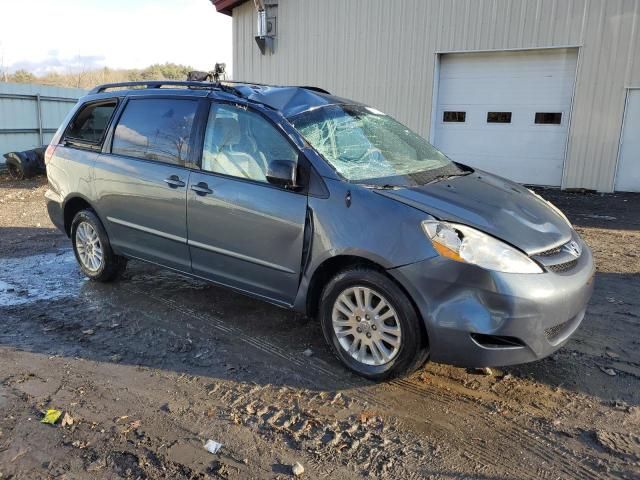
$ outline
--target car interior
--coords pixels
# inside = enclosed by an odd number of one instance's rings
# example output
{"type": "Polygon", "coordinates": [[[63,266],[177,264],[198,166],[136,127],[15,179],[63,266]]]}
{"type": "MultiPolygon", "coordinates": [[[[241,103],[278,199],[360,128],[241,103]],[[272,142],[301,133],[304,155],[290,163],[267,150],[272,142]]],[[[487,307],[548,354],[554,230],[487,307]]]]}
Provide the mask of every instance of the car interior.
{"type": "Polygon", "coordinates": [[[265,154],[258,149],[258,144],[248,126],[236,116],[217,116],[213,123],[213,128],[208,128],[206,133],[205,144],[203,152],[202,165],[203,170],[244,178],[266,182],[267,161],[265,154]]]}

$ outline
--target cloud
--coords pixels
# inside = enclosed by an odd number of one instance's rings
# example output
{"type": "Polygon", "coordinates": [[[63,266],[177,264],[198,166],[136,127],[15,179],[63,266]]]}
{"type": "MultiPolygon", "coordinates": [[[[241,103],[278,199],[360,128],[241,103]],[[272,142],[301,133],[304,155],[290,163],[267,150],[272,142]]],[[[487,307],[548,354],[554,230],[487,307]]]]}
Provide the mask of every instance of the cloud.
{"type": "Polygon", "coordinates": [[[17,70],[26,70],[39,76],[49,73],[72,73],[96,69],[105,66],[106,57],[103,55],[78,55],[71,58],[66,58],[52,55],[44,59],[36,61],[24,60],[8,65],[8,71],[11,73],[17,70]]]}
{"type": "Polygon", "coordinates": [[[23,68],[39,73],[80,68],[84,65],[88,68],[107,66],[113,68],[143,68],[151,64],[169,62],[187,64],[199,70],[210,70],[216,62],[226,62],[230,71],[232,59],[232,39],[231,20],[227,15],[218,14],[209,0],[112,0],[108,2],[96,0],[55,0],[26,0],[14,1],[0,0],[2,7],[0,35],[0,61],[13,70],[23,68]]]}

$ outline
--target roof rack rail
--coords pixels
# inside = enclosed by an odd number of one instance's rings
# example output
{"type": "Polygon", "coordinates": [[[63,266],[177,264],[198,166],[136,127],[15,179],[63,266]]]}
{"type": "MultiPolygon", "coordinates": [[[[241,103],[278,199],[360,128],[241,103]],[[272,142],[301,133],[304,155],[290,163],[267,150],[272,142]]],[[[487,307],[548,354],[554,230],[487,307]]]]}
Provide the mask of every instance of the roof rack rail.
{"type": "Polygon", "coordinates": [[[154,88],[161,88],[164,86],[181,86],[194,88],[211,89],[221,89],[222,87],[221,83],[207,82],[188,81],[155,80],[151,81],[139,81],[123,82],[103,84],[95,87],[88,94],[95,94],[116,88],[131,88],[135,87],[154,88]]]}
{"type": "MultiPolygon", "coordinates": [[[[223,84],[227,83],[230,84],[245,84],[251,86],[266,86],[264,87],[274,86],[267,84],[247,81],[225,80],[220,80],[220,83],[223,84]]],[[[293,85],[297,88],[301,88],[331,95],[330,92],[322,88],[314,86],[302,85],[293,85]]]]}
{"type": "Polygon", "coordinates": [[[298,88],[301,88],[314,91],[317,92],[326,94],[331,95],[330,92],[322,88],[313,86],[298,86],[298,88]]]}
{"type": "MultiPolygon", "coordinates": [[[[162,88],[163,86],[174,87],[186,87],[206,89],[214,89],[225,90],[225,84],[233,85],[264,86],[270,86],[262,83],[246,81],[222,80],[218,82],[190,81],[162,80],[150,80],[148,81],[135,81],[111,83],[103,84],[95,86],[89,93],[90,95],[104,92],[111,89],[120,88],[133,88],[137,87],[152,88],[162,88]]],[[[297,88],[302,88],[327,94],[331,94],[328,90],[313,86],[300,86],[297,88]]],[[[228,90],[241,95],[241,92],[232,87],[228,90]]]]}

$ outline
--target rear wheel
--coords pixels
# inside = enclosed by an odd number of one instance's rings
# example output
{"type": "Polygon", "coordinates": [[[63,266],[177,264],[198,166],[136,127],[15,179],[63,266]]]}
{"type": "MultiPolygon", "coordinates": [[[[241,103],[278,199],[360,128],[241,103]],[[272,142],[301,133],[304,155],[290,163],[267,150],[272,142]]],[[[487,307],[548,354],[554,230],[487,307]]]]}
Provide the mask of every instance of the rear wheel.
{"type": "Polygon", "coordinates": [[[326,286],[321,297],[320,311],[321,321],[325,337],[337,356],[350,368],[360,375],[376,380],[404,375],[421,366],[428,356],[428,346],[424,330],[409,298],[394,282],[381,272],[367,268],[353,268],[337,274],[326,286]]]}
{"type": "Polygon", "coordinates": [[[126,268],[126,259],[113,253],[105,230],[97,215],[91,210],[86,209],[79,212],[75,215],[71,227],[71,235],[75,256],[84,274],[92,280],[103,282],[108,282],[117,278],[126,268]]]}

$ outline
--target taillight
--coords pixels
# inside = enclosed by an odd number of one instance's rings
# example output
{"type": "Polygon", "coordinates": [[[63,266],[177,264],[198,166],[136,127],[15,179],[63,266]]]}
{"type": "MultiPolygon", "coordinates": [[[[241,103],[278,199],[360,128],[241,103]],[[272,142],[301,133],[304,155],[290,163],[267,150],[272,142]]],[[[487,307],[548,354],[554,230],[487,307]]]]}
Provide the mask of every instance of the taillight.
{"type": "Polygon", "coordinates": [[[44,158],[45,166],[46,166],[53,155],[55,150],[55,146],[51,144],[49,145],[48,145],[45,151],[44,158]]]}

